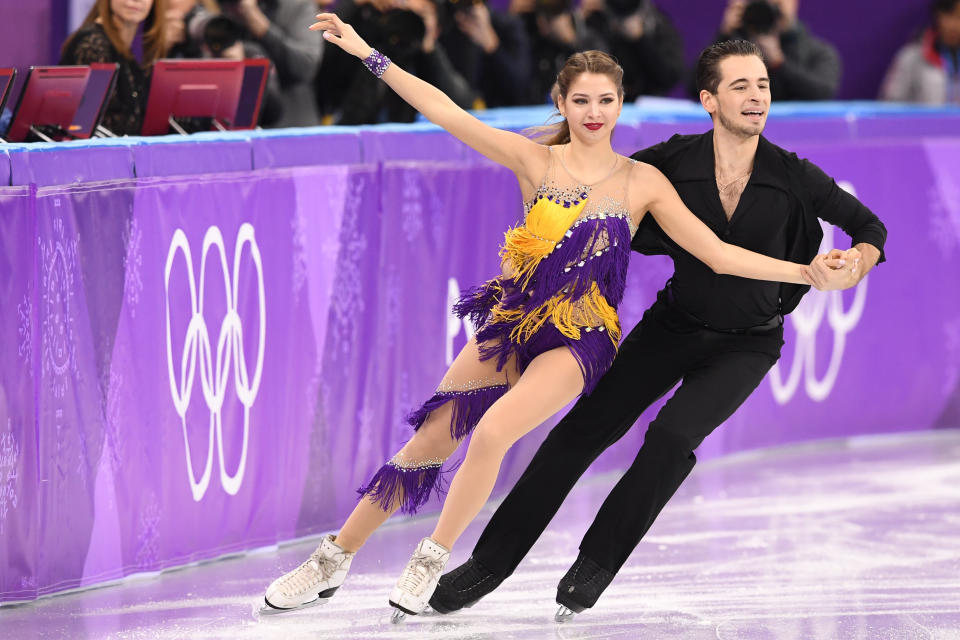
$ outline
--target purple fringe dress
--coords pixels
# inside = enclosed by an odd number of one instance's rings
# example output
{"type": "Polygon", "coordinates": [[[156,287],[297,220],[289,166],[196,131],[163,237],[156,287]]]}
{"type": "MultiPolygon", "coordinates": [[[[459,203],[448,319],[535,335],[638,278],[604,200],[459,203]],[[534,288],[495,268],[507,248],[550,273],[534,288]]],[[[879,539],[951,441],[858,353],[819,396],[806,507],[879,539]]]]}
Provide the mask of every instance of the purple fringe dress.
{"type": "MultiPolygon", "coordinates": [[[[453,308],[457,316],[472,320],[482,361],[495,359],[496,371],[501,371],[513,357],[521,374],[537,355],[558,347],[567,347],[579,363],[584,379],[583,394],[589,394],[613,362],[621,334],[616,309],[623,297],[633,226],[626,200],[626,184],[634,161],[629,161],[602,181],[590,187],[567,180],[551,178],[554,163],[531,202],[525,204],[525,222],[507,232],[501,254],[505,274],[465,293],[453,308]]],[[[436,492],[443,493],[442,460],[406,461],[397,456],[381,467],[369,482],[358,490],[386,510],[401,497],[401,512],[413,514],[436,492]]],[[[486,410],[510,388],[507,383],[479,385],[468,389],[441,389],[406,419],[417,431],[431,412],[452,401],[451,437],[460,440],[470,434],[486,410]]]]}

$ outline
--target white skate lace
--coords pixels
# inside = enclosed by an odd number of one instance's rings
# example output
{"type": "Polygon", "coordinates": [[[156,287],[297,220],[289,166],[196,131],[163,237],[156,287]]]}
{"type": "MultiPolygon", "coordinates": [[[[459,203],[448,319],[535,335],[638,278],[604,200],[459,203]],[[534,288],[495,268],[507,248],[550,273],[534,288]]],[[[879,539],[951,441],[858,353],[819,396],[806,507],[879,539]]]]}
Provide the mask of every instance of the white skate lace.
{"type": "Polygon", "coordinates": [[[289,596],[304,592],[320,582],[329,578],[337,569],[342,561],[342,554],[338,553],[331,557],[323,556],[318,549],[303,563],[296,569],[285,576],[282,586],[285,594],[289,596]]]}
{"type": "Polygon", "coordinates": [[[401,590],[414,595],[420,595],[426,586],[441,573],[444,567],[444,561],[418,552],[415,552],[403,573],[398,584],[401,590]]]}

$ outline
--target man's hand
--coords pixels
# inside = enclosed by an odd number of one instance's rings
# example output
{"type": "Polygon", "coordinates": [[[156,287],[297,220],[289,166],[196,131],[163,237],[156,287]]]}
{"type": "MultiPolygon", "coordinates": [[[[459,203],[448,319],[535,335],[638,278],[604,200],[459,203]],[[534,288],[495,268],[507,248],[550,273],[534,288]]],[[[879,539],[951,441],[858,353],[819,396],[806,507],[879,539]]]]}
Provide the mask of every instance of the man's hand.
{"type": "Polygon", "coordinates": [[[409,10],[415,13],[423,20],[425,28],[425,34],[421,43],[421,50],[425,53],[429,54],[433,52],[435,48],[439,34],[438,20],[436,6],[431,0],[395,0],[394,7],[409,10]]]}
{"type": "Polygon", "coordinates": [[[582,0],[580,4],[580,13],[585,18],[593,13],[605,11],[606,5],[605,0],[582,0]]]}
{"type": "Polygon", "coordinates": [[[742,17],[744,9],[747,4],[747,0],[730,0],[724,12],[720,29],[720,33],[727,35],[732,35],[734,31],[738,30],[742,24],[742,17]]]}
{"type": "Polygon", "coordinates": [[[486,4],[474,4],[468,11],[458,11],[454,16],[459,29],[486,53],[491,54],[497,50],[500,44],[499,39],[491,23],[490,12],[486,4]]]}
{"type": "Polygon", "coordinates": [[[577,40],[577,36],[572,14],[568,12],[564,12],[552,18],[548,18],[542,15],[537,15],[537,23],[540,34],[545,37],[565,45],[574,46],[577,40]]]}
{"type": "Polygon", "coordinates": [[[826,254],[817,255],[811,262],[809,266],[800,268],[805,281],[818,290],[823,291],[847,289],[854,286],[859,282],[861,269],[860,264],[861,254],[857,249],[852,248],[846,251],[833,249],[826,254]]]}
{"type": "Polygon", "coordinates": [[[535,6],[535,0],[510,0],[508,11],[510,14],[517,15],[522,15],[534,12],[535,6]]]}
{"type": "Polygon", "coordinates": [[[270,28],[270,21],[262,11],[257,0],[240,0],[237,6],[239,13],[251,34],[258,39],[262,38],[270,28]]]}
{"type": "Polygon", "coordinates": [[[752,39],[763,52],[766,63],[770,69],[775,69],[782,65],[785,59],[780,43],[780,34],[777,30],[772,33],[754,36],[752,39]]]}
{"type": "Polygon", "coordinates": [[[186,29],[184,21],[184,15],[182,11],[175,9],[170,9],[166,12],[165,19],[165,33],[168,46],[183,43],[186,39],[186,29]]]}
{"type": "Polygon", "coordinates": [[[644,35],[644,18],[640,13],[636,13],[622,20],[620,27],[623,34],[630,40],[639,40],[644,35]]]}

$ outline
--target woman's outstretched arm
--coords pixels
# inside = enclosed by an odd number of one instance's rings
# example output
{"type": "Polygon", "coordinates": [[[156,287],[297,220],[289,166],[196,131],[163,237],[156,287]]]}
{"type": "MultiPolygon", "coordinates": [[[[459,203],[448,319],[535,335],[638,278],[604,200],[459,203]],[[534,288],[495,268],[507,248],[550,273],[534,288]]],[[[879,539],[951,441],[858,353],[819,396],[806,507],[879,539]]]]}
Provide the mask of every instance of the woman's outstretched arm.
{"type": "MultiPolygon", "coordinates": [[[[799,284],[812,284],[808,266],[773,258],[723,242],[685,206],[673,186],[660,171],[649,165],[641,165],[643,169],[633,174],[641,181],[643,196],[636,201],[640,211],[650,211],[663,231],[684,249],[706,264],[716,273],[761,280],[776,281],[799,284]]],[[[842,259],[827,260],[828,266],[834,268],[843,264],[842,259]]]]}
{"type": "MultiPolygon", "coordinates": [[[[381,78],[402,98],[432,122],[441,127],[469,146],[490,159],[533,181],[538,180],[540,171],[527,166],[530,161],[541,156],[543,150],[540,145],[520,135],[488,126],[459,107],[441,91],[428,83],[406,72],[395,64],[390,64],[381,78]]],[[[368,58],[374,50],[360,37],[350,25],[343,22],[334,13],[322,13],[317,15],[317,22],[308,28],[315,30],[323,30],[323,38],[362,60],[368,58]]]]}

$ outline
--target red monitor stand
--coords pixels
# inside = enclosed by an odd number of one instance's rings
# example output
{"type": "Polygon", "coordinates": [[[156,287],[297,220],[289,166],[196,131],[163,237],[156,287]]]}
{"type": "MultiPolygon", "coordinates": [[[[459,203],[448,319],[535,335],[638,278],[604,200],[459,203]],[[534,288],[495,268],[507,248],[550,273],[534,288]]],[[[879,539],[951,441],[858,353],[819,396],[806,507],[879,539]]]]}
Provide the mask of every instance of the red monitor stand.
{"type": "MultiPolygon", "coordinates": [[[[11,92],[17,72],[16,68],[9,67],[5,68],[0,68],[0,114],[2,114],[7,101],[11,92]]],[[[6,141],[0,136],[0,143],[6,141]]],[[[0,135],[5,133],[1,128],[0,135]]]]}
{"type": "Polygon", "coordinates": [[[149,97],[141,135],[166,135],[171,129],[186,134],[175,118],[212,118],[215,127],[222,129],[231,127],[236,114],[244,72],[244,60],[159,60],[154,65],[149,97]]]}
{"type": "Polygon", "coordinates": [[[47,141],[71,137],[70,132],[73,125],[73,119],[82,100],[90,70],[89,66],[78,66],[46,67],[39,66],[30,68],[24,87],[17,104],[7,138],[11,142],[24,142],[32,135],[47,141]]]}

